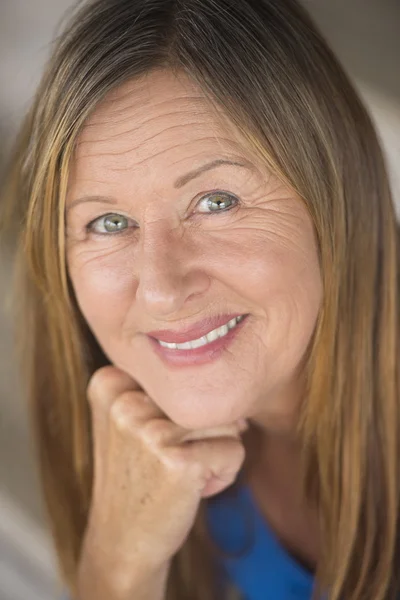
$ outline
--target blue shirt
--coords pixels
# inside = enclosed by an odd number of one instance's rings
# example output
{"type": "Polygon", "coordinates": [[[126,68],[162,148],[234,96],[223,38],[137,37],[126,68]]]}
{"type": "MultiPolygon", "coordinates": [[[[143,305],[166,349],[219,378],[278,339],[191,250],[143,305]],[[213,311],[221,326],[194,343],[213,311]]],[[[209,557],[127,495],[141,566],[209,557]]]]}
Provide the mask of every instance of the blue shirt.
{"type": "Polygon", "coordinates": [[[207,500],[207,523],[213,542],[227,555],[218,560],[223,579],[231,581],[242,594],[245,600],[311,600],[314,580],[313,575],[293,559],[280,543],[261,514],[255,502],[249,487],[242,484],[231,488],[207,500]]]}

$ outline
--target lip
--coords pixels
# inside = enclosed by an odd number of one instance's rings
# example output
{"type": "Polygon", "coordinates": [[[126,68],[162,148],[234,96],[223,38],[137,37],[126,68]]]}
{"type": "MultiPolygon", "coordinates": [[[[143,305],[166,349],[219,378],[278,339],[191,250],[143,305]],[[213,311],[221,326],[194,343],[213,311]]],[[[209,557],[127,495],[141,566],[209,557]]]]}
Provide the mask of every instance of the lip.
{"type": "Polygon", "coordinates": [[[244,315],[243,313],[234,313],[206,318],[200,321],[191,327],[182,328],[181,330],[160,330],[147,332],[148,336],[167,343],[185,343],[199,338],[204,336],[211,331],[219,327],[228,323],[231,319],[244,315]]]}
{"type": "MultiPolygon", "coordinates": [[[[248,314],[232,329],[230,329],[226,335],[198,348],[185,350],[173,349],[166,348],[160,345],[155,337],[147,336],[155,352],[167,366],[180,368],[200,365],[211,362],[217,359],[223,352],[233,341],[241,329],[247,321],[248,314]]],[[[177,342],[175,337],[170,343],[184,343],[188,338],[181,342],[177,342]]],[[[208,333],[211,329],[206,329],[204,333],[208,333]]],[[[221,325],[225,324],[222,321],[221,325]]]]}

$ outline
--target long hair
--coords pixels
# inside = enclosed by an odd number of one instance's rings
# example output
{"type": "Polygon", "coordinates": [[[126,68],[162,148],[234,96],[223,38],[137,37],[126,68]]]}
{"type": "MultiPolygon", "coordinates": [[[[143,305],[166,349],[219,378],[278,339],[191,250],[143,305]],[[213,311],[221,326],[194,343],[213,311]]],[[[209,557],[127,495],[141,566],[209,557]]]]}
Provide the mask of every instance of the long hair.
{"type": "MultiPolygon", "coordinates": [[[[224,112],[253,150],[306,204],[314,223],[319,251],[324,293],[307,365],[307,392],[298,429],[304,451],[304,482],[308,495],[318,505],[323,543],[316,575],[319,590],[328,591],[331,600],[372,598],[376,600],[391,598],[397,588],[396,573],[399,567],[399,484],[398,247],[395,216],[382,152],[369,117],[340,65],[308,16],[295,0],[97,0],[80,5],[57,41],[34,102],[20,134],[4,200],[6,218],[17,231],[18,276],[15,298],[27,388],[39,452],[43,486],[63,579],[73,592],[81,547],[89,511],[93,471],[90,416],[86,399],[87,379],[106,361],[77,307],[67,273],[65,259],[64,205],[69,169],[77,137],[88,116],[109,91],[124,82],[161,67],[186,73],[224,112]]],[[[168,587],[168,600],[210,600],[217,597],[209,557],[202,502],[194,528],[173,561],[168,587]]]]}

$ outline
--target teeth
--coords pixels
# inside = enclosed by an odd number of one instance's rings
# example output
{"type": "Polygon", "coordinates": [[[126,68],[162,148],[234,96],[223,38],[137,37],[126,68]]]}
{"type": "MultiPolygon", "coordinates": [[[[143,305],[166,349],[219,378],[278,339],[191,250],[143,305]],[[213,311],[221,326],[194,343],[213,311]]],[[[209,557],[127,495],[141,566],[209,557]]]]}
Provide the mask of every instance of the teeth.
{"type": "MultiPolygon", "coordinates": [[[[207,337],[205,336],[202,337],[196,340],[194,340],[190,342],[191,348],[198,348],[208,343],[207,341],[207,337]]],[[[177,343],[177,348],[178,348],[182,345],[178,344],[177,343]]]]}
{"type": "Polygon", "coordinates": [[[208,333],[206,336],[208,343],[215,341],[219,337],[217,328],[208,333]]]}
{"type": "Polygon", "coordinates": [[[218,337],[222,337],[226,335],[227,334],[229,330],[228,325],[224,325],[220,327],[215,331],[217,331],[218,337]]]}
{"type": "MultiPolygon", "coordinates": [[[[180,349],[185,349],[183,350],[191,349],[192,347],[191,342],[184,342],[186,343],[179,344],[180,349]]],[[[161,345],[164,345],[163,342],[160,342],[161,345]]],[[[177,345],[178,344],[174,344],[175,349],[177,345]]]]}
{"type": "Polygon", "coordinates": [[[177,344],[175,343],[160,342],[162,341],[158,342],[163,346],[169,349],[175,349],[177,348],[177,344]]]}
{"type": "Polygon", "coordinates": [[[244,319],[244,315],[231,319],[227,324],[226,324],[215,329],[211,331],[204,336],[195,340],[190,341],[183,343],[169,343],[158,340],[160,345],[168,349],[174,349],[185,350],[198,348],[216,340],[217,339],[225,336],[228,332],[244,319]]]}

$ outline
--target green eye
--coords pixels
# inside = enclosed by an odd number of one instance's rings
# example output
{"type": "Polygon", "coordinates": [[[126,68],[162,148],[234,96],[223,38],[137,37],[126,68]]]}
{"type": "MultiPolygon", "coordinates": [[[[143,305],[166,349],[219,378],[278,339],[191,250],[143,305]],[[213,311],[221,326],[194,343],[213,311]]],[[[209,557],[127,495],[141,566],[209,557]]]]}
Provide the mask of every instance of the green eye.
{"type": "Polygon", "coordinates": [[[239,201],[236,197],[231,194],[224,192],[214,192],[216,193],[209,194],[201,199],[198,204],[199,212],[203,213],[220,212],[226,211],[236,206],[239,201]]]}
{"type": "Polygon", "coordinates": [[[114,233],[120,231],[128,226],[128,221],[126,217],[116,214],[107,216],[104,220],[104,229],[109,233],[114,233]]]}
{"type": "Polygon", "coordinates": [[[105,215],[91,222],[88,226],[88,230],[92,231],[99,234],[115,234],[123,231],[129,227],[129,222],[128,218],[119,214],[115,213],[105,215]]]}

